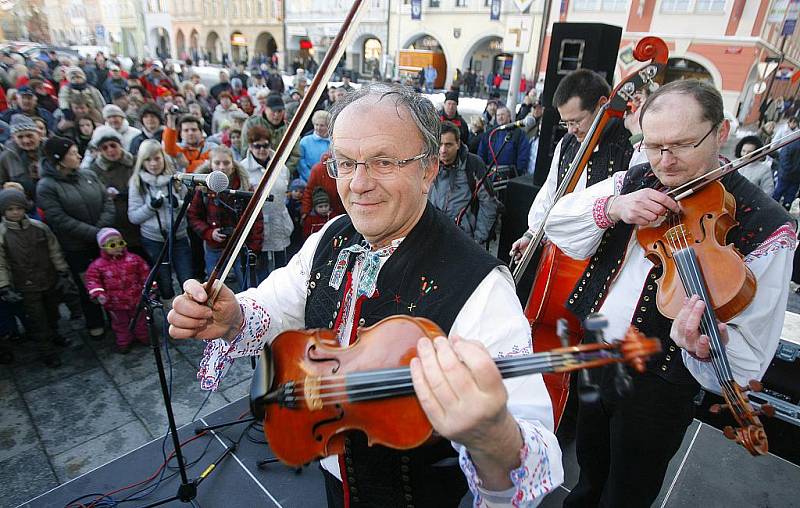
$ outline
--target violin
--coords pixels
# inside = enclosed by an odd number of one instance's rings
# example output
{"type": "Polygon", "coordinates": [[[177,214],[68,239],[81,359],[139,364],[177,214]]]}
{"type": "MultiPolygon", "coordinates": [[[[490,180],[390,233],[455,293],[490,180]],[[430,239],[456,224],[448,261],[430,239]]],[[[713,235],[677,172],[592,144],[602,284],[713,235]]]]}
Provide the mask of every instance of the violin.
{"type": "MultiPolygon", "coordinates": [[[[369,445],[378,444],[397,449],[410,449],[421,445],[432,438],[433,429],[415,395],[409,365],[416,354],[416,346],[420,337],[434,338],[445,333],[429,319],[398,315],[386,318],[370,327],[360,329],[356,342],[346,348],[339,347],[334,330],[307,330],[282,332],[263,353],[251,392],[251,405],[255,406],[254,414],[264,413],[264,430],[274,455],[289,466],[300,466],[315,459],[344,452],[344,440],[348,432],[361,431],[367,434],[369,445]]],[[[642,373],[645,368],[645,358],[662,350],[660,340],[644,337],[632,326],[623,340],[612,344],[600,343],[560,348],[546,353],[499,358],[495,362],[503,378],[546,372],[566,372],[612,364],[628,364],[642,373]]]]}
{"type": "MultiPolygon", "coordinates": [[[[768,451],[768,441],[759,414],[773,415],[775,409],[765,403],[759,410],[753,408],[746,396],[746,391],[761,391],[761,384],[752,379],[747,387],[742,387],[735,382],[717,323],[729,321],[747,307],[755,296],[756,278],[732,244],[726,244],[726,235],[737,223],[735,217],[736,204],[734,198],[719,181],[708,181],[700,178],[689,193],[690,187],[683,186],[668,193],[678,202],[680,213],[671,212],[657,224],[637,228],[637,239],[650,261],[663,267],[662,276],[656,281],[658,286],[656,301],[659,311],[668,318],[675,319],[686,295],[698,295],[706,304],[700,326],[702,333],[709,337],[711,362],[728,408],[737,424],[737,429],[730,426],[724,428],[725,436],[741,445],[753,455],[765,455],[768,451]]],[[[721,408],[716,404],[711,410],[717,414],[721,408]]]]}

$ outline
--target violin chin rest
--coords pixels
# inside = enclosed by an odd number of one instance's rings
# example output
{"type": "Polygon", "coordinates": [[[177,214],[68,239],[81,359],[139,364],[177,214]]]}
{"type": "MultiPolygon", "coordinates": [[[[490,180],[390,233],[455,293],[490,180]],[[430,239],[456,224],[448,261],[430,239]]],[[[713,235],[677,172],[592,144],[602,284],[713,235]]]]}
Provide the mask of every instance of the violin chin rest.
{"type": "Polygon", "coordinates": [[[265,416],[265,404],[264,399],[273,383],[275,374],[273,359],[268,346],[265,346],[262,350],[258,360],[251,380],[249,397],[251,414],[258,420],[263,420],[265,416]]]}

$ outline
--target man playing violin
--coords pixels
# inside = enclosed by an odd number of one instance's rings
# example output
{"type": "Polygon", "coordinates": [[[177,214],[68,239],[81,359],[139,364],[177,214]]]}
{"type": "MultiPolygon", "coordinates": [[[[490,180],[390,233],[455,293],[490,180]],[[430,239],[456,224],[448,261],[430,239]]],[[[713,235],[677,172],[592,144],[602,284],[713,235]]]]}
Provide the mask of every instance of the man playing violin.
{"type": "MultiPolygon", "coordinates": [[[[625,397],[615,393],[612,378],[604,373],[600,385],[601,401],[595,405],[580,403],[576,447],[581,471],[578,483],[567,498],[563,506],[649,507],[659,493],[668,463],[678,449],[694,414],[693,400],[702,386],[718,393],[721,389],[709,359],[711,343],[698,329],[705,304],[695,296],[685,299],[675,321],[662,316],[656,306],[656,281],[663,271],[646,258],[634,232],[635,227],[651,224],[680,209],[679,204],[664,193],[720,166],[720,150],[729,136],[729,122],[724,119],[721,95],[711,84],[688,79],[664,85],[651,95],[641,110],[642,148],[649,162],[634,167],[607,180],[563,197],[555,206],[544,229],[548,237],[569,256],[578,259],[592,258],[566,305],[580,318],[597,311],[609,318],[608,336],[615,337],[631,324],[662,341],[663,352],[649,360],[646,374],[633,377],[633,391],[625,397]]],[[[760,379],[768,366],[779,341],[788,294],[788,275],[796,242],[796,224],[780,206],[735,171],[719,180],[735,198],[737,227],[730,230],[726,240],[737,248],[758,282],[755,296],[742,313],[719,327],[736,382],[743,386],[751,379],[760,379]]]]}
{"type": "Polygon", "coordinates": [[[552,407],[540,376],[526,376],[503,382],[492,358],[530,352],[530,329],[517,299],[509,272],[427,202],[427,195],[438,170],[439,118],[431,102],[408,88],[373,84],[350,93],[334,105],[331,119],[332,157],[326,164],[349,215],[335,218],[308,240],[287,266],[274,272],[258,287],[236,295],[224,287],[211,309],[203,304],[208,296],[198,281],[188,281],[169,315],[171,336],[209,340],[199,376],[205,389],[214,389],[233,358],[257,354],[284,330],[323,328],[335,330],[340,346],[352,345],[358,330],[397,313],[432,319],[449,336],[420,340],[411,371],[416,394],[435,431],[443,438],[411,450],[395,450],[381,446],[368,446],[363,433],[350,433],[345,442],[346,454],[322,459],[329,506],[387,506],[457,506],[469,486],[480,506],[512,502],[532,507],[563,480],[560,450],[553,434],[552,407]]]}
{"type": "MultiPolygon", "coordinates": [[[[547,211],[555,201],[557,190],[564,179],[584,139],[592,134],[590,130],[594,119],[601,106],[606,103],[611,92],[609,84],[597,73],[588,69],[582,69],[573,72],[564,77],[557,87],[553,97],[553,103],[562,119],[560,125],[568,131],[556,146],[546,182],[535,198],[528,213],[528,229],[523,236],[513,244],[510,254],[512,258],[518,261],[537,231],[541,226],[547,211]]],[[[615,172],[627,170],[634,151],[629,139],[631,135],[621,120],[611,119],[602,133],[597,147],[577,183],[576,191],[607,179],[615,172]]]]}

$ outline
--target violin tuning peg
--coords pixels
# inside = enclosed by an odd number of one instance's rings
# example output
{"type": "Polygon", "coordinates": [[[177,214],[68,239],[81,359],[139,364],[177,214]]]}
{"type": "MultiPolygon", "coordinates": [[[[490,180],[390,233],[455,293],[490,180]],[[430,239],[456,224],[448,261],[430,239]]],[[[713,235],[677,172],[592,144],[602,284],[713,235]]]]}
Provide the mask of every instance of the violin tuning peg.
{"type": "Polygon", "coordinates": [[[748,383],[748,387],[749,391],[757,392],[761,392],[763,389],[763,384],[760,382],[756,380],[750,380],[748,383]]]}
{"type": "Polygon", "coordinates": [[[730,426],[725,426],[723,429],[723,433],[725,437],[731,440],[738,441],[738,437],[736,431],[730,426]]]}
{"type": "Polygon", "coordinates": [[[770,418],[774,417],[774,416],[776,412],[775,407],[770,404],[762,404],[759,412],[764,415],[770,418]]]}

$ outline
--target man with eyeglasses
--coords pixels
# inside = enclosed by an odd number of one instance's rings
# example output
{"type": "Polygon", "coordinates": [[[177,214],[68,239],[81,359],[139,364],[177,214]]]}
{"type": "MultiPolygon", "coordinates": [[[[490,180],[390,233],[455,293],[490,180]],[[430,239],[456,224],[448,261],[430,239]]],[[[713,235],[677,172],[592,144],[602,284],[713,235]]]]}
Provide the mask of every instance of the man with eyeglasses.
{"type": "MultiPolygon", "coordinates": [[[[588,134],[594,118],[600,107],[608,101],[611,89],[607,82],[599,74],[587,69],[582,69],[573,72],[563,78],[553,95],[553,103],[562,119],[559,125],[568,131],[556,146],[546,182],[536,195],[528,214],[528,230],[512,245],[510,256],[518,261],[542,224],[547,212],[555,201],[557,189],[562,183],[583,141],[588,134]]],[[[611,119],[604,131],[596,149],[582,173],[576,186],[576,191],[604,180],[617,171],[623,171],[628,168],[633,154],[633,148],[630,142],[630,133],[619,119],[611,119]]]]}
{"type": "Polygon", "coordinates": [[[396,450],[377,445],[369,447],[362,433],[345,434],[345,455],[322,459],[329,507],[356,506],[458,506],[469,485],[479,502],[532,505],[563,481],[560,451],[552,430],[552,409],[540,375],[530,375],[502,382],[492,358],[530,352],[530,328],[518,302],[508,270],[462,232],[426,200],[438,170],[439,118],[430,100],[410,89],[396,85],[371,84],[349,94],[331,110],[332,158],[325,163],[348,213],[328,222],[320,232],[312,234],[286,267],[274,271],[259,287],[235,296],[224,287],[212,310],[202,304],[208,297],[198,281],[188,281],[169,315],[172,337],[212,339],[199,375],[205,388],[216,389],[225,366],[235,357],[258,354],[280,332],[289,329],[333,328],[342,347],[353,343],[359,330],[394,314],[431,318],[450,338],[420,339],[411,371],[420,402],[439,438],[412,450],[396,450]]]}
{"type": "MultiPolygon", "coordinates": [[[[701,388],[721,392],[710,356],[709,339],[698,330],[705,304],[695,296],[688,298],[674,321],[662,315],[656,305],[657,282],[663,271],[646,258],[636,236],[636,227],[663,220],[680,211],[680,205],[664,192],[686,183],[720,166],[720,150],[729,136],[729,124],[723,115],[722,95],[711,84],[690,79],[663,85],[648,98],[641,111],[642,147],[649,161],[559,200],[545,224],[545,233],[563,252],[576,259],[591,258],[566,307],[581,319],[596,311],[608,318],[607,340],[618,340],[632,323],[646,335],[661,339],[663,352],[648,360],[646,373],[633,376],[633,388],[627,396],[615,393],[613,376],[604,374],[600,383],[601,402],[594,404],[580,403],[576,444],[581,476],[565,502],[564,507],[594,506],[633,507],[650,506],[660,491],[668,464],[678,449],[694,414],[694,400],[701,388]]],[[[782,208],[736,171],[719,180],[736,200],[735,226],[726,237],[742,254],[758,285],[753,299],[742,313],[719,327],[736,382],[745,387],[750,379],[760,379],[769,365],[780,338],[788,294],[788,281],[796,239],[796,223],[782,208]]]]}

